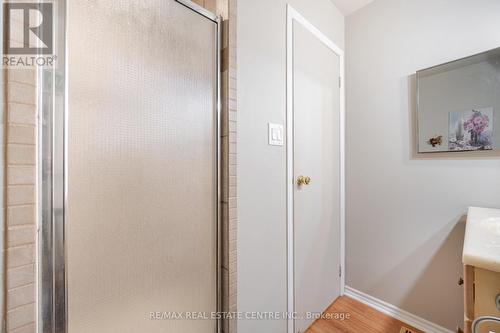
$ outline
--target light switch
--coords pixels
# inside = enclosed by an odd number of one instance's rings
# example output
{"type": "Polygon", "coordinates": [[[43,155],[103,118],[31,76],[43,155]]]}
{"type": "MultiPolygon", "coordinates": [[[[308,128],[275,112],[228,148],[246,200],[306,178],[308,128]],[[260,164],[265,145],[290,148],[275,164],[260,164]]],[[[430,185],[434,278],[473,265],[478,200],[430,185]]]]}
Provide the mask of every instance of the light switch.
{"type": "Polygon", "coordinates": [[[284,142],[284,132],[283,125],[279,124],[277,124],[269,123],[268,125],[269,131],[269,135],[268,133],[269,139],[269,145],[279,146],[283,146],[284,142]]]}

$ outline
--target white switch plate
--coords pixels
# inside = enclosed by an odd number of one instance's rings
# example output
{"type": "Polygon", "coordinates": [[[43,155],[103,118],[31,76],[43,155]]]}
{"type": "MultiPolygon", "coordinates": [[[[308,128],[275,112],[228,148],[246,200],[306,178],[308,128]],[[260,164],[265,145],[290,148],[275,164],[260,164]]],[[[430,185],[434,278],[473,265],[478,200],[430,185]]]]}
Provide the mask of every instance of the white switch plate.
{"type": "Polygon", "coordinates": [[[283,146],[284,142],[284,129],[283,125],[279,124],[269,123],[268,126],[268,135],[269,145],[279,146],[283,146]]]}

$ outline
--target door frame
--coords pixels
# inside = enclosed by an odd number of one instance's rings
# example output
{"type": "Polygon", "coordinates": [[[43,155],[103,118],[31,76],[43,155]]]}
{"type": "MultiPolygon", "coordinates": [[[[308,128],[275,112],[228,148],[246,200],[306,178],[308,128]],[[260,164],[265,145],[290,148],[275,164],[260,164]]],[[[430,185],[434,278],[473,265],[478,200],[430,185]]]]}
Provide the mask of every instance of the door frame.
{"type": "Polygon", "coordinates": [[[340,177],[339,181],[340,187],[340,265],[339,269],[340,281],[340,295],[344,295],[345,281],[345,116],[344,51],[340,48],[324,34],[289,4],[287,4],[287,42],[286,57],[287,61],[286,80],[287,97],[286,108],[286,123],[287,187],[287,299],[288,323],[287,333],[294,333],[295,322],[292,315],[295,311],[294,258],[294,221],[293,217],[294,207],[294,187],[295,183],[294,174],[294,120],[293,99],[294,77],[293,68],[294,60],[293,23],[296,22],[300,24],[332,51],[339,56],[339,66],[340,109],[339,141],[340,149],[340,177]]]}
{"type": "MultiPolygon", "coordinates": [[[[37,161],[37,228],[37,301],[36,318],[37,332],[51,332],[64,333],[68,332],[68,319],[66,251],[67,247],[66,234],[66,213],[68,184],[67,159],[68,135],[67,131],[68,107],[68,93],[67,34],[68,0],[58,0],[54,13],[58,24],[53,28],[58,65],[48,71],[40,67],[37,72],[37,103],[39,107],[37,161]],[[63,96],[64,103],[56,103],[56,93],[63,96]],[[50,96],[44,97],[44,88],[50,89],[50,96]]],[[[222,278],[221,271],[222,255],[221,248],[222,244],[221,205],[222,192],[221,156],[221,70],[222,18],[189,0],[171,0],[216,24],[215,48],[216,54],[215,64],[216,78],[215,125],[216,155],[216,196],[215,200],[216,210],[216,285],[214,286],[216,294],[216,311],[222,311],[222,278]]],[[[222,329],[222,319],[216,319],[215,333],[220,333],[222,329]]]]}

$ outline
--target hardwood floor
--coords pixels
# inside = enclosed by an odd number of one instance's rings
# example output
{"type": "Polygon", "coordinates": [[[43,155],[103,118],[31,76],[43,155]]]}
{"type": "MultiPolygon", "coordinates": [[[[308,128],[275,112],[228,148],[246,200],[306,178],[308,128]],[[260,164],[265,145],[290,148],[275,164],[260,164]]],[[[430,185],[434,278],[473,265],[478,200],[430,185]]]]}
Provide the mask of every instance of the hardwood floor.
{"type": "Polygon", "coordinates": [[[336,300],[327,310],[324,314],[330,314],[328,318],[318,319],[305,333],[405,333],[402,327],[409,328],[411,333],[425,333],[402,322],[377,311],[370,307],[348,297],[344,296],[336,300]],[[334,314],[350,314],[349,319],[339,320],[338,316],[334,320],[334,314]]]}

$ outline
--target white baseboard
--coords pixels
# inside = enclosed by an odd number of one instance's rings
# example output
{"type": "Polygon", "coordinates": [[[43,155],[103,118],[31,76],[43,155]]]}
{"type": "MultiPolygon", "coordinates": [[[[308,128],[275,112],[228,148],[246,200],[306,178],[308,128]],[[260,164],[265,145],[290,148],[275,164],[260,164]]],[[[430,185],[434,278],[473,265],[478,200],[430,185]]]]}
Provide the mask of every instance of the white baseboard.
{"type": "Polygon", "coordinates": [[[451,330],[445,328],[438,325],[401,309],[393,305],[378,299],[348,286],[346,286],[344,293],[345,295],[371,307],[381,312],[427,333],[456,333],[451,330]]]}

